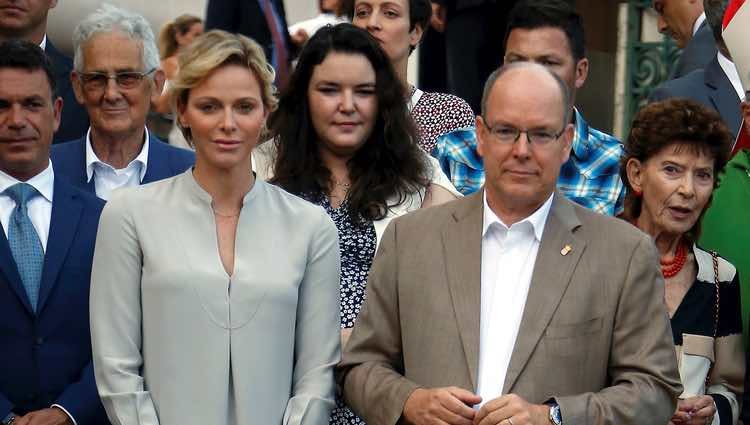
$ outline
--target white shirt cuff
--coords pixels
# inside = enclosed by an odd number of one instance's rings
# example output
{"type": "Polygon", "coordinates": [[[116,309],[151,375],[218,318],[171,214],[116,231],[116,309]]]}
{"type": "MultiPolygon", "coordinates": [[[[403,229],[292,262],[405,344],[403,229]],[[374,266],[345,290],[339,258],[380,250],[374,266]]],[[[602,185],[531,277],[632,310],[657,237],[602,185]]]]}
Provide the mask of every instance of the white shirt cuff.
{"type": "Polygon", "coordinates": [[[62,410],[69,418],[73,425],[77,425],[77,423],[72,415],[62,406],[58,404],[54,404],[49,407],[54,408],[58,408],[62,410]]]}

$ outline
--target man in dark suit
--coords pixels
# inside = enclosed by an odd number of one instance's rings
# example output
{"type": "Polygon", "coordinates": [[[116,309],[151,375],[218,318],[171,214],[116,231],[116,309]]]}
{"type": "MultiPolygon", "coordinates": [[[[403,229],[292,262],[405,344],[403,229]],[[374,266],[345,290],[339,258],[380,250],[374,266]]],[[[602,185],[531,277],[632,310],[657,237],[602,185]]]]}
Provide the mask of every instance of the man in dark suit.
{"type": "Polygon", "coordinates": [[[492,72],[501,64],[504,56],[503,39],[505,35],[507,16],[517,0],[431,0],[433,5],[433,28],[441,32],[444,28],[447,66],[447,84],[449,92],[467,101],[476,114],[480,114],[480,103],[483,83],[492,72]]]}
{"type": "Polygon", "coordinates": [[[161,95],[165,75],[159,68],[159,58],[152,31],[147,21],[142,16],[111,5],[104,5],[84,19],[74,30],[75,63],[81,67],[73,71],[72,80],[76,97],[86,108],[91,119],[91,126],[85,136],[74,141],[53,146],[51,154],[56,172],[77,186],[107,200],[111,192],[120,187],[135,186],[173,176],[182,172],[194,164],[194,152],[168,145],[149,133],[145,127],[146,117],[151,103],[161,95]],[[133,35],[128,35],[119,29],[124,23],[133,28],[133,35]]]}
{"type": "Polygon", "coordinates": [[[56,85],[57,95],[63,98],[63,106],[61,124],[55,134],[53,143],[71,140],[82,136],[85,132],[88,125],[88,118],[84,109],[77,103],[71,86],[70,75],[73,66],[71,59],[58,50],[46,36],[47,16],[50,9],[56,6],[57,0],[38,0],[23,2],[1,0],[0,5],[0,41],[15,38],[25,39],[39,45],[45,52],[50,60],[56,85]]]}
{"type": "Polygon", "coordinates": [[[744,95],[739,76],[735,68],[721,34],[722,21],[726,4],[726,0],[704,0],[707,26],[711,29],[716,47],[718,51],[703,69],[696,70],[680,78],[665,82],[651,93],[648,101],[657,101],[675,97],[683,97],[697,101],[717,111],[733,134],[737,136],[742,121],[740,105],[741,99],[744,95]]]}
{"type": "Polygon", "coordinates": [[[56,176],[49,158],[49,147],[61,118],[62,99],[54,96],[54,78],[50,63],[37,44],[23,40],[0,42],[0,220],[3,232],[0,236],[0,309],[3,317],[0,331],[0,420],[3,424],[28,425],[102,425],[108,423],[95,386],[92,364],[89,330],[89,283],[97,225],[103,205],[102,201],[75,188],[56,176]]]}
{"type": "Polygon", "coordinates": [[[206,12],[205,30],[219,29],[248,36],[260,44],[263,48],[268,61],[272,63],[277,73],[277,83],[280,87],[284,87],[291,69],[291,61],[294,56],[295,47],[292,42],[288,31],[283,0],[208,0],[206,12]]]}
{"type": "Polygon", "coordinates": [[[658,31],[673,38],[678,47],[682,49],[681,55],[675,65],[669,78],[679,78],[697,69],[702,69],[716,54],[716,47],[711,29],[705,22],[706,18],[701,0],[653,0],[653,6],[658,15],[658,31]]]}

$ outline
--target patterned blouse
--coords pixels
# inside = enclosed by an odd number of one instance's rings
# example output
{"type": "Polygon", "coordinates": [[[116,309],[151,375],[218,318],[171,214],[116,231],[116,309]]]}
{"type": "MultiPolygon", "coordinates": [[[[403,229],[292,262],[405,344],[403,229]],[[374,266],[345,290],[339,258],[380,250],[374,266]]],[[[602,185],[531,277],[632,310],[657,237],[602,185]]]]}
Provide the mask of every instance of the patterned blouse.
{"type": "MultiPolygon", "coordinates": [[[[431,154],[436,145],[436,139],[440,136],[460,128],[471,127],[475,126],[475,116],[471,108],[463,99],[451,94],[422,92],[419,98],[411,108],[411,115],[416,125],[419,136],[419,145],[426,153],[431,154]]],[[[417,89],[412,87],[412,100],[417,89]]]]}
{"type": "MultiPolygon", "coordinates": [[[[340,297],[341,329],[348,329],[353,327],[365,298],[367,278],[375,255],[377,239],[374,226],[372,221],[364,221],[360,224],[355,223],[350,216],[346,199],[338,208],[333,208],[328,198],[324,196],[304,196],[310,201],[324,208],[333,221],[338,231],[341,264],[340,297]]],[[[364,421],[353,413],[341,400],[337,398],[337,404],[331,415],[329,423],[333,425],[364,425],[364,421]]]]}
{"type": "Polygon", "coordinates": [[[717,409],[714,419],[709,424],[733,425],[737,424],[739,413],[739,403],[743,389],[745,370],[744,354],[741,330],[739,277],[734,266],[721,257],[718,257],[719,302],[717,334],[714,338],[714,323],[716,315],[716,294],[715,275],[712,255],[694,244],[693,249],[698,270],[696,280],[688,290],[671,319],[672,332],[678,359],[678,365],[684,391],[680,398],[686,398],[697,395],[708,394],[713,398],[717,409]],[[710,370],[707,389],[706,378],[710,370]],[[712,359],[716,359],[711,370],[712,359]]]}

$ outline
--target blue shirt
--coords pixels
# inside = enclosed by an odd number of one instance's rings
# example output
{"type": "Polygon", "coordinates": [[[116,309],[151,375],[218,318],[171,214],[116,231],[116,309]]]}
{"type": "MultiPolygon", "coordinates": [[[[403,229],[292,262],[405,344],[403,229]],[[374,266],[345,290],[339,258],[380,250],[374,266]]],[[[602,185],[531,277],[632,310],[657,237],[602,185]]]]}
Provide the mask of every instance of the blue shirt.
{"type": "Polygon", "coordinates": [[[616,215],[622,213],[625,191],[624,186],[620,177],[620,160],[623,154],[623,146],[621,142],[612,136],[590,127],[581,114],[575,109],[575,132],[569,160],[562,166],[558,180],[557,186],[560,191],[573,201],[596,212],[608,215],[616,215]]]}
{"type": "MultiPolygon", "coordinates": [[[[573,201],[596,212],[608,215],[616,215],[622,212],[625,191],[620,176],[620,159],[623,153],[623,144],[612,136],[590,127],[581,114],[575,109],[575,133],[569,160],[562,166],[557,185],[560,192],[573,201]]],[[[432,154],[439,162],[442,169],[451,180],[456,188],[465,195],[478,191],[484,183],[484,168],[482,160],[476,151],[476,130],[472,127],[459,129],[441,136],[437,140],[432,154]]]]}
{"type": "Polygon", "coordinates": [[[484,168],[482,159],[476,151],[477,141],[474,127],[464,127],[444,134],[437,137],[435,147],[430,154],[438,160],[444,173],[449,177],[455,188],[464,195],[468,195],[480,189],[484,183],[484,168]]]}

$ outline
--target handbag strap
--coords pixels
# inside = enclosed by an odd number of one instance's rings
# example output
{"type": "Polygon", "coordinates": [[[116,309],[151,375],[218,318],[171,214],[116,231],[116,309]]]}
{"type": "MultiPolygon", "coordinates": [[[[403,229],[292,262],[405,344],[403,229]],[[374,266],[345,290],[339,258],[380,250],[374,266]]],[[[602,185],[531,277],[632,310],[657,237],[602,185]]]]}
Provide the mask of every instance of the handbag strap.
{"type": "MultiPolygon", "coordinates": [[[[713,263],[714,278],[715,294],[714,317],[713,335],[714,341],[714,347],[715,345],[715,340],[718,334],[719,313],[720,307],[720,288],[718,255],[716,251],[711,251],[713,263]]],[[[715,360],[710,365],[706,378],[705,386],[707,392],[710,382],[710,377],[713,371],[715,360]]]]}

